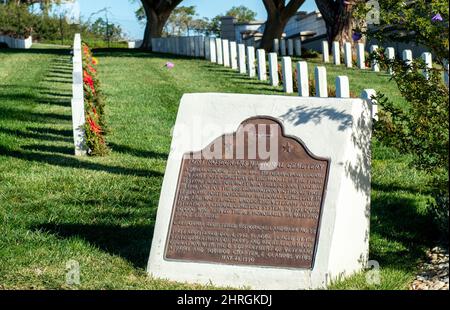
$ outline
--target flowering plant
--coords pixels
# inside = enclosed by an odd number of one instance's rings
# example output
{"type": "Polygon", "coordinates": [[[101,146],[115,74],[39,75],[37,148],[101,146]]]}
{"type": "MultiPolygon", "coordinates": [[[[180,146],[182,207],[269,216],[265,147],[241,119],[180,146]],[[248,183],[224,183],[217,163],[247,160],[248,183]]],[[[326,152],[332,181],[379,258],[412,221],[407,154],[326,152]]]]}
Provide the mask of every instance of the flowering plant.
{"type": "Polygon", "coordinates": [[[448,0],[414,1],[379,0],[380,8],[380,24],[364,33],[368,39],[375,39],[380,46],[389,46],[394,43],[401,43],[405,42],[413,46],[420,46],[433,55],[433,65],[430,69],[420,57],[407,62],[398,57],[392,59],[385,57],[385,52],[382,48],[370,54],[370,60],[376,60],[380,66],[390,70],[392,82],[396,84],[405,101],[400,105],[382,93],[383,89],[377,90],[378,114],[379,119],[375,124],[374,134],[377,140],[388,146],[395,148],[400,152],[412,155],[410,164],[428,173],[429,181],[426,185],[428,193],[433,197],[428,205],[430,213],[434,218],[438,227],[442,229],[442,235],[448,242],[449,194],[448,188],[449,154],[449,90],[443,75],[448,77],[449,27],[449,13],[448,0]]]}
{"type": "Polygon", "coordinates": [[[96,67],[99,62],[92,54],[91,50],[87,44],[83,43],[82,47],[83,53],[83,77],[85,106],[85,113],[86,121],[85,125],[86,141],[89,149],[88,154],[93,155],[101,156],[108,153],[109,149],[106,143],[105,137],[107,130],[104,113],[104,102],[96,67]]]}

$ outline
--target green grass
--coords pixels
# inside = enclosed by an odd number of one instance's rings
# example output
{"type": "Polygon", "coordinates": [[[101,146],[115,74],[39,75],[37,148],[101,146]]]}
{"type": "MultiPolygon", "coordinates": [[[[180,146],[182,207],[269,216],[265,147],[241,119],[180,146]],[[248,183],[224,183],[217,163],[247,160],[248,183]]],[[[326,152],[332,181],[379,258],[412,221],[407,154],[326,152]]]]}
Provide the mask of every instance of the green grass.
{"type": "MultiPolygon", "coordinates": [[[[66,262],[72,259],[79,261],[81,268],[81,285],[74,288],[89,289],[171,289],[206,288],[201,286],[176,283],[148,278],[145,272],[162,181],[171,140],[170,132],[175,121],[179,100],[184,92],[222,92],[282,94],[281,90],[205,61],[124,50],[98,50],[94,53],[100,59],[99,71],[103,89],[106,93],[108,121],[111,130],[108,140],[113,151],[110,156],[102,158],[76,158],[72,156],[73,146],[70,108],[71,86],[71,69],[70,56],[67,50],[36,47],[28,51],[0,50],[0,215],[2,222],[0,229],[0,288],[13,289],[71,289],[65,284],[66,262]],[[167,70],[163,65],[169,60],[175,63],[174,70],[167,70]]],[[[368,286],[363,273],[332,285],[337,289],[406,289],[413,278],[418,260],[423,257],[425,249],[433,244],[435,232],[426,211],[427,189],[422,186],[428,177],[408,166],[410,158],[373,142],[372,214],[370,244],[370,258],[379,261],[381,268],[381,286],[368,286]]],[[[390,96],[399,98],[399,94],[386,75],[329,67],[329,81],[333,82],[336,76],[348,74],[352,92],[359,94],[363,88],[381,89],[390,96]]]]}

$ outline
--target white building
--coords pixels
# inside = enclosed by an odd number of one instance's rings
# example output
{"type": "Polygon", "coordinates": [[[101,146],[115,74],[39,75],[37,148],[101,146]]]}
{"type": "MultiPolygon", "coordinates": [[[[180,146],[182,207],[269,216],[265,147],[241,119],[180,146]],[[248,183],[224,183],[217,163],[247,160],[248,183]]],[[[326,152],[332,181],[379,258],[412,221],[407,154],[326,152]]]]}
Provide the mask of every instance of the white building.
{"type": "MultiPolygon", "coordinates": [[[[301,37],[301,41],[313,41],[321,39],[326,35],[326,28],[325,23],[319,11],[309,12],[300,11],[288,21],[284,31],[283,38],[296,38],[301,37]]],[[[256,21],[245,23],[238,23],[234,17],[230,16],[222,17],[221,24],[221,38],[240,43],[245,43],[249,45],[255,45],[262,37],[265,26],[265,21],[256,21]]]]}
{"type": "Polygon", "coordinates": [[[309,13],[302,11],[296,13],[288,22],[284,30],[287,38],[296,38],[301,36],[303,40],[323,35],[326,35],[326,25],[320,12],[316,11],[309,13]]]}

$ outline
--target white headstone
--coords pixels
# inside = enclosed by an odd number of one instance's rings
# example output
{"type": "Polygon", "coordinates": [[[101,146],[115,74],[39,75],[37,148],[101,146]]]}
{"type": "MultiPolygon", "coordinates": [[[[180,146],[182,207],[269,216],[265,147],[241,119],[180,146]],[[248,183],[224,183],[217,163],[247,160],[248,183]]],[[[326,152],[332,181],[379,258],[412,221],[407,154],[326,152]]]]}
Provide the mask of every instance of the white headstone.
{"type": "Polygon", "coordinates": [[[288,39],[287,42],[288,55],[290,56],[294,56],[294,43],[292,39],[288,39]]]}
{"type": "Polygon", "coordinates": [[[75,156],[83,156],[87,154],[87,147],[85,143],[85,131],[84,127],[85,123],[84,100],[82,99],[71,99],[72,118],[73,132],[74,136],[75,156]]]}
{"type": "MultiPolygon", "coordinates": [[[[204,42],[205,55],[204,54],[205,59],[209,60],[212,57],[209,54],[209,44],[210,42],[208,37],[204,42]],[[206,48],[207,46],[208,44],[208,48],[206,48]]],[[[177,51],[177,55],[182,55],[181,48],[181,37],[177,37],[176,46],[177,51]]]]}
{"type": "Polygon", "coordinates": [[[86,155],[87,151],[87,148],[85,140],[85,132],[84,128],[85,122],[84,94],[83,83],[83,70],[82,65],[81,42],[81,38],[80,34],[75,34],[74,38],[73,63],[73,73],[71,109],[72,111],[72,121],[75,155],[80,156],[86,155]]]}
{"type": "MultiPolygon", "coordinates": [[[[190,53],[190,55],[188,56],[195,57],[195,51],[196,53],[195,48],[195,37],[189,37],[190,53]]],[[[167,44],[166,46],[166,53],[167,51],[167,44]]],[[[167,43],[167,40],[164,41],[167,43]]]]}
{"type": "MultiPolygon", "coordinates": [[[[372,124],[369,101],[360,99],[310,98],[258,95],[205,93],[201,94],[185,94],[181,99],[160,196],[147,271],[153,277],[183,282],[256,289],[312,289],[325,288],[330,282],[350,276],[363,270],[367,265],[370,215],[370,147],[372,124]],[[272,171],[259,169],[261,165],[252,166],[252,160],[241,159],[235,153],[227,159],[190,159],[186,154],[202,150],[215,141],[228,150],[234,148],[234,140],[226,138],[250,121],[267,124],[282,133],[281,140],[274,144],[282,155],[279,166],[288,167],[272,171]],[[267,189],[266,183],[283,175],[286,180],[277,184],[279,190],[294,193],[288,198],[289,208],[282,204],[272,204],[269,192],[250,191],[238,183],[236,169],[249,180],[258,179],[259,189],[267,189]],[[309,181],[300,176],[293,179],[288,175],[308,159],[321,162],[303,169],[316,175],[316,186],[326,184],[326,195],[316,194],[302,188],[309,181]],[[283,212],[286,208],[306,217],[313,224],[305,225],[305,219],[283,212]],[[311,209],[321,212],[305,213],[305,204],[311,209]],[[303,247],[293,246],[296,242],[313,245],[303,247]],[[300,197],[309,197],[308,202],[300,201],[300,197]],[[214,190],[214,186],[223,188],[221,192],[214,190]],[[261,256],[278,258],[264,260],[261,256]],[[261,203],[251,202],[261,197],[261,203]],[[326,181],[320,181],[326,173],[326,181]],[[249,203],[239,203],[240,199],[249,203]],[[209,183],[204,180],[218,181],[209,183]]],[[[247,131],[253,140],[261,135],[252,134],[251,128],[247,131]]]]}
{"type": "Polygon", "coordinates": [[[352,46],[350,42],[345,42],[344,46],[345,58],[345,64],[347,68],[351,68],[352,66],[352,46]]]}
{"type": "Polygon", "coordinates": [[[77,33],[76,35],[75,33],[74,40],[74,49],[81,49],[81,34],[77,33]]]}
{"type": "Polygon", "coordinates": [[[267,68],[266,61],[265,50],[263,49],[258,49],[257,51],[257,55],[258,73],[258,79],[261,81],[266,81],[267,79],[267,68]]]}
{"type": "MultiPolygon", "coordinates": [[[[183,55],[185,56],[189,56],[191,55],[191,51],[190,38],[188,37],[182,37],[181,42],[182,40],[183,50],[183,55]]],[[[162,44],[160,44],[160,49],[162,49],[162,44]]],[[[158,40],[161,41],[161,39],[158,40]]],[[[214,44],[216,44],[215,42],[214,44]]]]}
{"type": "Polygon", "coordinates": [[[292,67],[292,63],[291,58],[287,56],[286,58],[286,56],[282,58],[282,67],[283,85],[283,89],[285,93],[293,93],[293,82],[292,67]]]}
{"type": "Polygon", "coordinates": [[[300,57],[302,53],[301,48],[301,39],[295,39],[295,56],[296,56],[300,57]]]}
{"type": "MultiPolygon", "coordinates": [[[[374,60],[372,60],[372,71],[377,72],[381,71],[380,70],[379,66],[378,61],[374,60]]],[[[378,49],[378,45],[372,45],[370,48],[370,52],[373,53],[377,51],[378,49]]]]}
{"type": "Polygon", "coordinates": [[[428,80],[430,76],[429,73],[429,71],[432,67],[432,54],[428,52],[424,52],[423,54],[422,52],[422,58],[425,64],[426,68],[426,69],[423,70],[423,74],[426,79],[428,80]]]}
{"type": "Polygon", "coordinates": [[[370,102],[371,109],[371,113],[372,119],[376,120],[377,122],[378,118],[378,105],[376,100],[371,98],[374,96],[376,96],[376,91],[373,89],[364,89],[361,94],[361,98],[370,102]]]}
{"type": "Polygon", "coordinates": [[[280,52],[279,39],[274,39],[273,44],[273,52],[277,53],[278,55],[280,52]]]}
{"type": "Polygon", "coordinates": [[[333,56],[334,63],[335,65],[339,65],[341,64],[340,51],[340,43],[338,41],[334,41],[332,46],[333,56]]]}
{"type": "MultiPolygon", "coordinates": [[[[172,52],[173,54],[178,55],[178,43],[179,37],[173,37],[172,40],[172,52]]],[[[204,53],[202,51],[203,47],[202,44],[201,37],[197,37],[197,41],[198,51],[196,57],[203,57],[204,55],[204,53]]]]}
{"type": "MultiPolygon", "coordinates": [[[[205,45],[204,40],[205,42],[205,37],[203,36],[198,36],[197,38],[199,42],[200,50],[199,58],[200,57],[205,58],[205,45]]],[[[178,45],[177,43],[176,45],[178,45]]]]}
{"type": "Polygon", "coordinates": [[[237,69],[238,69],[237,49],[237,47],[236,42],[232,41],[229,45],[230,45],[230,56],[231,68],[236,70],[237,69]]]}
{"type": "Polygon", "coordinates": [[[224,67],[230,67],[230,55],[229,51],[230,51],[229,45],[229,41],[225,39],[223,40],[222,41],[222,47],[223,59],[223,63],[224,67]]]}
{"type": "Polygon", "coordinates": [[[326,68],[322,66],[316,66],[315,71],[315,83],[316,97],[320,97],[324,98],[328,97],[327,77],[326,68]]]}
{"type": "MultiPolygon", "coordinates": [[[[385,53],[385,54],[387,58],[388,59],[392,61],[395,59],[395,49],[392,47],[387,47],[385,53]]],[[[388,71],[390,75],[391,73],[392,75],[393,71],[391,67],[390,65],[388,71]]]]}
{"type": "MultiPolygon", "coordinates": [[[[194,41],[194,45],[195,57],[200,57],[201,53],[200,51],[201,47],[199,39],[199,37],[193,37],[194,41]]],[[[169,38],[172,39],[173,39],[174,38],[169,38]]],[[[174,40],[170,40],[172,41],[174,40]]]]}
{"type": "Polygon", "coordinates": [[[365,47],[364,43],[357,43],[357,56],[358,68],[360,69],[364,69],[366,68],[365,61],[365,47]]]}
{"type": "Polygon", "coordinates": [[[222,65],[223,65],[223,58],[222,43],[222,39],[218,38],[216,38],[216,44],[217,60],[217,64],[222,65]]]}
{"type": "Polygon", "coordinates": [[[347,76],[338,76],[335,83],[336,85],[336,97],[339,98],[350,98],[349,80],[347,76]]]}
{"type": "Polygon", "coordinates": [[[270,81],[272,86],[278,86],[279,84],[278,64],[278,57],[277,53],[273,53],[275,52],[269,54],[269,67],[270,81]]]}
{"type": "Polygon", "coordinates": [[[282,38],[280,42],[280,52],[281,56],[286,56],[286,43],[285,39],[282,38]]]}
{"type": "Polygon", "coordinates": [[[306,61],[301,61],[297,63],[297,68],[298,92],[299,96],[304,97],[309,97],[309,79],[308,66],[306,61]]]}
{"type": "Polygon", "coordinates": [[[323,61],[324,63],[328,63],[329,61],[329,49],[328,42],[326,41],[322,41],[322,49],[323,61]]]}
{"type": "Polygon", "coordinates": [[[209,39],[210,43],[210,61],[214,63],[217,63],[216,43],[214,38],[211,38],[209,39]]]}
{"type": "Polygon", "coordinates": [[[247,46],[247,58],[248,74],[250,78],[255,77],[256,73],[255,64],[255,50],[253,46],[247,46]]]}
{"type": "MultiPolygon", "coordinates": [[[[412,65],[413,56],[412,55],[412,51],[407,49],[408,50],[404,50],[402,54],[403,60],[405,64],[405,65],[410,66],[412,65]]],[[[411,69],[407,70],[410,71],[411,71],[411,69]]]]}
{"type": "Polygon", "coordinates": [[[239,71],[241,74],[245,74],[247,72],[246,63],[246,48],[244,44],[238,44],[238,59],[239,71]]]}

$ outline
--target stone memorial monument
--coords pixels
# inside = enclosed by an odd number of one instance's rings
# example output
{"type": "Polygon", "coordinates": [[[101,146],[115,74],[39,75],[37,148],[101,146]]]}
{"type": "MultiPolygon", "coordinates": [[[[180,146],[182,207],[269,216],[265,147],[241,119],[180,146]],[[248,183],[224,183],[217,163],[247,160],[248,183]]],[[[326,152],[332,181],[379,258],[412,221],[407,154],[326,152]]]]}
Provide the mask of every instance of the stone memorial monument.
{"type": "Polygon", "coordinates": [[[155,277],[184,282],[257,289],[306,289],[325,288],[330,281],[350,275],[363,269],[367,263],[368,251],[370,200],[370,175],[371,103],[362,99],[308,98],[280,96],[226,94],[185,94],[181,100],[160,198],[147,272],[155,277]]]}

